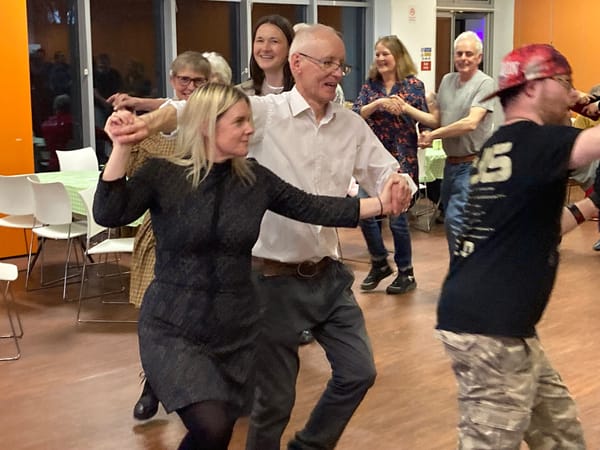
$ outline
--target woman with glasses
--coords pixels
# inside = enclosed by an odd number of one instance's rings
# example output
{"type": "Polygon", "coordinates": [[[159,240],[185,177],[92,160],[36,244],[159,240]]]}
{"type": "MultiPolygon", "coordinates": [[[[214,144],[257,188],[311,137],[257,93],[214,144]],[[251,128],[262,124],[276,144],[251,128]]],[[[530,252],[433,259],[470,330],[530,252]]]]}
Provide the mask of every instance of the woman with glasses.
{"type": "MultiPolygon", "coordinates": [[[[361,200],[310,195],[285,182],[253,159],[246,159],[250,137],[254,132],[249,98],[240,90],[220,83],[209,83],[196,91],[187,102],[179,123],[175,152],[172,156],[151,158],[130,177],[125,177],[131,150],[129,145],[114,142],[113,151],[99,182],[94,203],[94,215],[98,223],[113,227],[128,223],[149,209],[157,239],[155,275],[145,294],[138,327],[141,357],[144,369],[166,410],[177,412],[188,431],[178,449],[226,450],[236,421],[247,410],[254,392],[254,373],[259,326],[259,304],[253,289],[251,275],[251,251],[258,237],[262,219],[267,210],[295,220],[328,226],[357,226],[357,219],[400,208],[391,198],[395,183],[405,183],[399,174],[389,179],[379,198],[361,200]]],[[[105,128],[112,138],[116,126],[132,119],[131,114],[124,111],[114,114],[105,128]]]]}
{"type": "MultiPolygon", "coordinates": [[[[171,65],[169,76],[170,83],[174,93],[174,100],[187,100],[196,88],[208,82],[211,76],[211,64],[201,53],[193,51],[186,51],[177,56],[171,65]]],[[[108,102],[111,103],[115,110],[126,109],[136,112],[143,112],[154,111],[164,104],[170,99],[160,98],[144,98],[131,96],[125,93],[117,93],[108,98],[108,102]]]]}
{"type": "Polygon", "coordinates": [[[249,71],[250,79],[240,84],[239,87],[248,95],[257,95],[278,94],[292,89],[294,83],[288,61],[289,49],[294,36],[294,31],[290,22],[285,18],[279,15],[269,15],[260,18],[255,25],[252,35],[253,47],[249,65],[249,71]]]}
{"type": "MultiPolygon", "coordinates": [[[[417,71],[415,65],[406,48],[396,36],[386,36],[377,41],[375,47],[375,58],[371,66],[368,78],[362,87],[352,109],[363,117],[386,148],[400,163],[400,172],[409,174],[418,186],[417,142],[418,138],[414,119],[402,113],[402,101],[407,103],[422,111],[428,112],[423,82],[416,77],[417,71]]],[[[386,289],[386,294],[402,294],[415,289],[416,285],[412,262],[412,250],[407,213],[394,217],[388,217],[394,243],[394,258],[397,268],[397,277],[386,289]]],[[[361,289],[367,291],[375,289],[381,280],[391,275],[393,271],[387,261],[388,252],[383,241],[380,220],[373,219],[360,220],[360,226],[366,241],[371,258],[371,270],[361,285],[361,289]]],[[[368,196],[361,188],[359,195],[368,196]]]]}

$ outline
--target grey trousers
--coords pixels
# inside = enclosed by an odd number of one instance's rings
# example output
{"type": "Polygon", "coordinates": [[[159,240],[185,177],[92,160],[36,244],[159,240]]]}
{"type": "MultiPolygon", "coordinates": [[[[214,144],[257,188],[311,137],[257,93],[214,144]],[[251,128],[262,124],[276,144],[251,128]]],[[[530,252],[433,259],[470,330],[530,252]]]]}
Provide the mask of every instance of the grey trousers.
{"type": "Polygon", "coordinates": [[[288,449],[333,449],[354,412],[375,380],[376,374],[370,342],[367,335],[363,314],[352,293],[351,286],[354,278],[350,270],[340,262],[332,261],[322,272],[310,278],[298,276],[275,276],[267,277],[257,273],[253,274],[258,296],[263,306],[261,337],[259,341],[257,384],[246,449],[251,450],[280,450],[280,442],[283,431],[288,423],[295,400],[295,388],[299,365],[298,349],[300,333],[306,329],[311,329],[316,340],[324,349],[332,369],[332,377],[305,425],[288,444],[288,449]]]}

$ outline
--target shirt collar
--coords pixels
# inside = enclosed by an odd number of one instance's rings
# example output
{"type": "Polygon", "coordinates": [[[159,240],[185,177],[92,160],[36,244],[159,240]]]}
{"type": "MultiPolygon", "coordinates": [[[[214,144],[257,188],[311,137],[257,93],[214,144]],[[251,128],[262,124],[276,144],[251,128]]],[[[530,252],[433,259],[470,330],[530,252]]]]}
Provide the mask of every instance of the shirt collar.
{"type": "MultiPolygon", "coordinates": [[[[295,85],[290,92],[290,104],[292,115],[295,117],[299,115],[308,110],[310,114],[314,115],[310,106],[301,94],[300,94],[297,89],[295,85]]],[[[329,102],[325,115],[322,120],[322,123],[326,123],[333,119],[335,115],[335,105],[333,102],[329,102]]]]}

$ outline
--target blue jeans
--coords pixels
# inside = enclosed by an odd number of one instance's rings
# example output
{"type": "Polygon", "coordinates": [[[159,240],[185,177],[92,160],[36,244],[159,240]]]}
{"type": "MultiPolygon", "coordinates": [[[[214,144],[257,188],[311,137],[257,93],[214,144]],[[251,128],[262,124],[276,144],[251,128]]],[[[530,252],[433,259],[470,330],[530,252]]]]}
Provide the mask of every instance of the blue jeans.
{"type": "Polygon", "coordinates": [[[462,229],[466,204],[467,204],[470,187],[470,173],[472,162],[464,162],[466,163],[452,164],[446,163],[444,170],[444,177],[442,181],[441,192],[441,200],[444,207],[445,218],[444,219],[450,257],[452,259],[456,245],[456,241],[462,229]]]}
{"type": "Polygon", "coordinates": [[[331,378],[305,425],[288,444],[288,448],[296,450],[328,450],[333,449],[354,412],[375,380],[376,374],[372,351],[362,312],[351,290],[354,278],[350,270],[343,264],[337,261],[332,261],[323,271],[310,278],[291,275],[265,276],[253,271],[253,280],[257,295],[262,305],[262,325],[259,339],[255,396],[246,445],[246,450],[279,450],[281,437],[290,417],[296,396],[295,388],[299,367],[299,335],[302,330],[311,329],[316,340],[324,349],[331,368],[331,378]]]}
{"type": "MultiPolygon", "coordinates": [[[[412,268],[412,249],[407,214],[404,213],[397,216],[389,216],[389,224],[392,234],[394,245],[394,260],[397,266],[400,271],[412,268]]],[[[377,261],[383,260],[387,257],[388,253],[383,240],[381,228],[381,221],[376,218],[360,219],[359,224],[372,260],[377,261]]],[[[367,198],[370,196],[361,188],[359,188],[359,198],[367,198]]]]}

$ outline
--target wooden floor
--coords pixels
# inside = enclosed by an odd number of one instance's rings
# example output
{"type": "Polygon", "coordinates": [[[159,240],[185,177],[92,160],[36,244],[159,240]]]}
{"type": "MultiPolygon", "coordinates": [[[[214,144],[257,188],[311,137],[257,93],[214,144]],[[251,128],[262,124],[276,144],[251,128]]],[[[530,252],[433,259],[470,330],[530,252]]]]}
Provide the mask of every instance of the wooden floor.
{"type": "MultiPolygon", "coordinates": [[[[0,449],[174,449],[185,432],[176,415],[166,415],[162,409],[154,420],[139,424],[132,418],[131,411],[140,391],[138,380],[139,364],[135,324],[75,324],[76,303],[61,303],[58,288],[29,292],[23,290],[24,278],[23,272],[14,287],[25,330],[22,342],[22,359],[12,362],[0,362],[0,420],[2,431],[0,449]]],[[[378,378],[340,440],[338,448],[352,450],[447,450],[455,447],[456,399],[455,382],[441,345],[433,336],[437,296],[447,265],[446,246],[440,224],[430,233],[413,231],[414,263],[418,289],[405,296],[386,296],[382,288],[370,294],[355,292],[364,311],[373,346],[378,372],[378,378]]],[[[598,235],[596,223],[589,222],[565,237],[562,247],[562,264],[553,297],[539,328],[539,333],[550,358],[569,386],[577,402],[589,449],[600,450],[600,254],[590,250],[598,235]]],[[[298,382],[298,401],[290,424],[284,436],[284,442],[302,425],[329,375],[329,367],[319,346],[313,344],[301,349],[302,366],[298,382]]],[[[341,232],[344,256],[356,272],[356,288],[368,270],[368,258],[362,238],[356,229],[341,232]]],[[[248,422],[242,419],[237,425],[230,449],[243,449],[248,422]]],[[[0,315],[0,334],[8,326],[0,315]]],[[[131,314],[127,307],[120,307],[119,314],[131,314]]],[[[24,259],[10,260],[24,267],[24,259]]],[[[3,342],[0,352],[10,351],[3,342]]]]}

